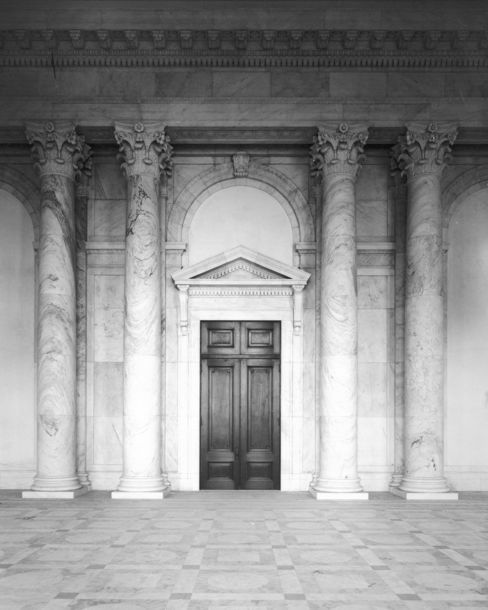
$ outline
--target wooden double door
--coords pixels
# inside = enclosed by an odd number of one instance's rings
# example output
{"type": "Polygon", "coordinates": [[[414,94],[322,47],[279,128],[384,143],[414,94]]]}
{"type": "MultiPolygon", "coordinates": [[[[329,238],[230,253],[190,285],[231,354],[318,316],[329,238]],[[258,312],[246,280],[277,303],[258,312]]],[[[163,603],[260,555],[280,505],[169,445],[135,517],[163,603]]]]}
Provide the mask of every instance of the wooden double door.
{"type": "Polygon", "coordinates": [[[280,489],[280,322],[215,322],[201,322],[201,444],[200,489],[280,489]]]}

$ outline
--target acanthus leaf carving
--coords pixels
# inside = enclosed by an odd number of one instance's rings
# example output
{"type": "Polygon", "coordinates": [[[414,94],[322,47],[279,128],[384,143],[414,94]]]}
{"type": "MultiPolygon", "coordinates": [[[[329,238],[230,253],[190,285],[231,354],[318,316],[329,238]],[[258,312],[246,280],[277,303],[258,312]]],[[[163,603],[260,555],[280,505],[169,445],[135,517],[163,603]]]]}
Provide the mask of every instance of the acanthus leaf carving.
{"type": "Polygon", "coordinates": [[[75,126],[71,123],[66,121],[30,122],[26,124],[26,136],[31,148],[36,167],[41,174],[63,174],[69,177],[74,178],[78,172],[83,170],[90,156],[90,149],[85,143],[84,138],[76,133],[75,126]]]}
{"type": "Polygon", "coordinates": [[[311,157],[311,171],[313,175],[320,175],[324,173],[344,174],[355,177],[364,158],[364,149],[368,136],[368,129],[363,126],[353,126],[342,122],[335,130],[324,127],[319,127],[310,151],[311,157]]]}
{"type": "Polygon", "coordinates": [[[119,158],[122,164],[122,168],[128,176],[151,172],[158,176],[162,174],[166,176],[171,175],[172,167],[172,148],[169,137],[165,132],[165,127],[158,123],[144,123],[139,122],[134,124],[130,123],[115,123],[115,136],[120,152],[119,158]]]}
{"type": "Polygon", "coordinates": [[[434,173],[440,175],[449,160],[452,147],[457,136],[457,127],[452,124],[441,124],[433,122],[427,125],[418,123],[407,126],[406,134],[399,137],[399,146],[395,149],[397,162],[401,172],[409,176],[420,174],[434,173]]]}

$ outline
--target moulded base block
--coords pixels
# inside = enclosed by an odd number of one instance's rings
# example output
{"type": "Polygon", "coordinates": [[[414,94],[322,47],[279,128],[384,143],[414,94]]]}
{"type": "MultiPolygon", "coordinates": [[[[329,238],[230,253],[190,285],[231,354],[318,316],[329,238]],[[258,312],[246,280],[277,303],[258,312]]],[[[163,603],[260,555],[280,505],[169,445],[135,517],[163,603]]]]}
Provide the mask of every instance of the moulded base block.
{"type": "Polygon", "coordinates": [[[168,488],[161,491],[149,492],[142,492],[132,491],[128,492],[120,491],[113,491],[111,494],[111,498],[117,500],[162,500],[170,494],[170,489],[168,488]]]}
{"type": "Polygon", "coordinates": [[[394,495],[398,496],[406,500],[434,501],[458,500],[460,495],[456,492],[407,492],[394,487],[390,487],[390,492],[394,495]]]}
{"type": "Polygon", "coordinates": [[[27,490],[22,492],[22,499],[74,499],[89,492],[91,490],[87,487],[83,487],[75,490],[67,491],[45,491],[27,490]]]}
{"type": "Polygon", "coordinates": [[[313,489],[308,490],[312,496],[317,500],[329,500],[333,501],[342,500],[354,500],[352,501],[361,500],[368,500],[370,495],[366,492],[323,492],[313,489]]]}

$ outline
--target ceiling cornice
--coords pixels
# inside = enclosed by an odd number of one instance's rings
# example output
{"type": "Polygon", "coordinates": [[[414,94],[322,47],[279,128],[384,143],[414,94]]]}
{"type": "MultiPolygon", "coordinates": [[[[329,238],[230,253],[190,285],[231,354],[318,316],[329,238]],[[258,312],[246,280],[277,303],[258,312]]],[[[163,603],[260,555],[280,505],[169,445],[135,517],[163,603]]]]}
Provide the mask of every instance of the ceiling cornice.
{"type": "MultiPolygon", "coordinates": [[[[175,147],[182,146],[238,146],[242,147],[251,146],[288,146],[310,147],[318,126],[282,127],[217,127],[185,127],[167,126],[166,131],[175,147]]],[[[86,142],[92,146],[116,146],[113,126],[82,126],[77,127],[77,131],[85,137],[86,142]]],[[[368,129],[368,146],[388,147],[394,145],[397,141],[399,136],[405,132],[405,127],[377,127],[373,126],[368,129]]],[[[488,127],[459,127],[455,147],[464,146],[488,146],[488,127]]],[[[28,146],[25,136],[25,130],[22,126],[10,127],[0,127],[0,145],[21,145],[28,146]]]]}
{"type": "Polygon", "coordinates": [[[228,68],[244,67],[249,68],[277,67],[282,68],[300,68],[409,69],[477,69],[488,66],[488,32],[484,30],[271,30],[137,30],[84,30],[80,29],[58,30],[17,30],[0,30],[0,66],[7,67],[85,68],[103,67],[139,68],[143,67],[228,68]]]}

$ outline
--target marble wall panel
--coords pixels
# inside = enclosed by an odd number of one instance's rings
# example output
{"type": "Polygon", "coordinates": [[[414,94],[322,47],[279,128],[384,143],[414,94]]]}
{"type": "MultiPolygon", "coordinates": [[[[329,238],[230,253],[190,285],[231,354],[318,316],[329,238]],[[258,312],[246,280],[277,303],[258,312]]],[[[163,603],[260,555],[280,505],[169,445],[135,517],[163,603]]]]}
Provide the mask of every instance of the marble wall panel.
{"type": "Polygon", "coordinates": [[[192,98],[201,97],[210,97],[212,93],[212,72],[209,70],[193,70],[169,70],[159,69],[155,76],[155,93],[157,97],[188,97],[192,98]]]}
{"type": "Polygon", "coordinates": [[[275,97],[326,97],[329,93],[329,76],[322,71],[316,70],[306,70],[298,71],[284,70],[282,71],[276,70],[271,71],[271,95],[275,97]]]}
{"type": "Polygon", "coordinates": [[[271,82],[270,73],[266,71],[251,71],[241,70],[237,71],[229,70],[213,72],[213,95],[216,97],[242,98],[257,97],[266,97],[270,96],[271,90],[271,82]]]}
{"type": "Polygon", "coordinates": [[[389,170],[389,160],[385,155],[385,158],[378,158],[366,159],[365,163],[361,168],[358,175],[356,183],[356,191],[357,199],[376,199],[381,200],[386,199],[388,190],[389,170]]]}
{"type": "MultiPolygon", "coordinates": [[[[174,159],[174,165],[172,186],[173,192],[173,201],[177,199],[183,191],[196,176],[212,168],[215,161],[213,158],[207,158],[195,157],[194,159],[188,160],[183,160],[174,159]]],[[[197,196],[199,192],[194,192],[193,197],[197,196]]],[[[227,160],[230,162],[230,155],[227,160]]],[[[168,212],[171,210],[168,207],[168,212]]]]}
{"type": "Polygon", "coordinates": [[[349,72],[332,72],[329,76],[329,87],[330,97],[347,99],[356,98],[365,98],[382,100],[386,97],[387,87],[387,81],[386,74],[367,72],[359,72],[355,73],[349,72]]]}
{"type": "Polygon", "coordinates": [[[96,362],[94,365],[94,413],[95,417],[121,417],[123,413],[123,366],[121,362],[96,362]]]}
{"type": "Polygon", "coordinates": [[[356,209],[356,220],[357,234],[359,238],[384,238],[388,236],[388,208],[386,198],[380,199],[370,199],[362,198],[357,200],[356,209]]]}
{"type": "Polygon", "coordinates": [[[119,101],[128,101],[135,102],[154,97],[155,91],[155,71],[151,69],[146,69],[128,70],[116,68],[104,69],[98,68],[99,80],[99,96],[119,101]]]}
{"type": "MultiPolygon", "coordinates": [[[[436,97],[442,97],[444,94],[444,86],[446,78],[446,74],[437,72],[419,73],[418,71],[409,73],[403,71],[399,72],[392,72],[388,73],[388,96],[394,98],[410,98],[419,97],[423,98],[436,97]]],[[[450,73],[448,80],[452,77],[450,73]]]]}
{"type": "MultiPolygon", "coordinates": [[[[12,194],[0,189],[0,411],[0,470],[19,469],[35,469],[36,456],[36,375],[35,352],[35,263],[33,245],[34,236],[31,218],[22,204],[12,194]]],[[[21,487],[22,477],[17,480],[13,472],[7,484],[11,487],[21,487]]]]}
{"type": "Polygon", "coordinates": [[[303,311],[303,360],[306,362],[314,362],[315,360],[316,349],[315,342],[315,310],[307,309],[303,311]]]}
{"type": "Polygon", "coordinates": [[[316,367],[315,362],[304,362],[303,369],[303,416],[314,419],[316,410],[316,367]]]}
{"type": "Polygon", "coordinates": [[[125,239],[126,216],[126,202],[122,200],[112,199],[100,199],[95,202],[93,220],[93,232],[90,238],[94,240],[107,241],[121,241],[125,239]]]}
{"type": "Polygon", "coordinates": [[[363,309],[358,311],[358,356],[360,362],[387,362],[388,350],[389,312],[386,310],[363,309]]]}
{"type": "Polygon", "coordinates": [[[94,464],[106,466],[122,464],[122,417],[95,417],[93,424],[93,456],[94,464]]]}
{"type": "Polygon", "coordinates": [[[302,471],[310,476],[309,483],[311,481],[312,475],[316,468],[316,421],[314,416],[310,417],[303,417],[302,432],[302,442],[303,446],[302,453],[302,471]]]}
{"type": "Polygon", "coordinates": [[[270,158],[270,167],[273,171],[275,168],[289,178],[301,192],[301,193],[307,200],[308,196],[310,173],[308,163],[303,163],[303,158],[291,157],[287,159],[275,157],[276,158],[270,158]]]}
{"type": "Polygon", "coordinates": [[[93,183],[94,193],[95,200],[100,199],[116,199],[122,201],[127,201],[126,188],[126,182],[123,176],[119,162],[117,160],[117,149],[114,140],[114,147],[104,157],[100,158],[95,157],[93,175],[92,179],[93,183]]]}
{"type": "Polygon", "coordinates": [[[171,480],[171,473],[177,472],[178,468],[178,420],[177,416],[169,415],[167,414],[165,419],[163,436],[164,442],[164,450],[163,463],[164,467],[169,474],[170,482],[171,480]]]}
{"type": "Polygon", "coordinates": [[[360,470],[368,466],[382,466],[388,464],[389,426],[388,420],[384,417],[358,417],[358,461],[360,470]]]}
{"type": "Polygon", "coordinates": [[[311,310],[315,311],[316,307],[316,269],[306,268],[304,270],[310,273],[310,277],[307,283],[307,285],[303,293],[303,304],[304,310],[311,310]]]}
{"type": "Polygon", "coordinates": [[[392,284],[390,276],[376,276],[358,276],[358,309],[376,309],[389,308],[393,307],[393,301],[394,297],[392,284]]]}
{"type": "Polygon", "coordinates": [[[359,417],[388,417],[388,366],[386,363],[369,363],[359,363],[358,368],[358,411],[359,417]]]}
{"type": "Polygon", "coordinates": [[[166,312],[165,337],[165,344],[166,362],[170,363],[177,362],[178,352],[178,327],[177,323],[178,311],[174,308],[168,309],[167,307],[166,312]]]}
{"type": "Polygon", "coordinates": [[[96,274],[93,279],[93,313],[92,348],[94,360],[98,362],[123,362],[123,331],[124,309],[124,277],[120,274],[96,274]]]}

